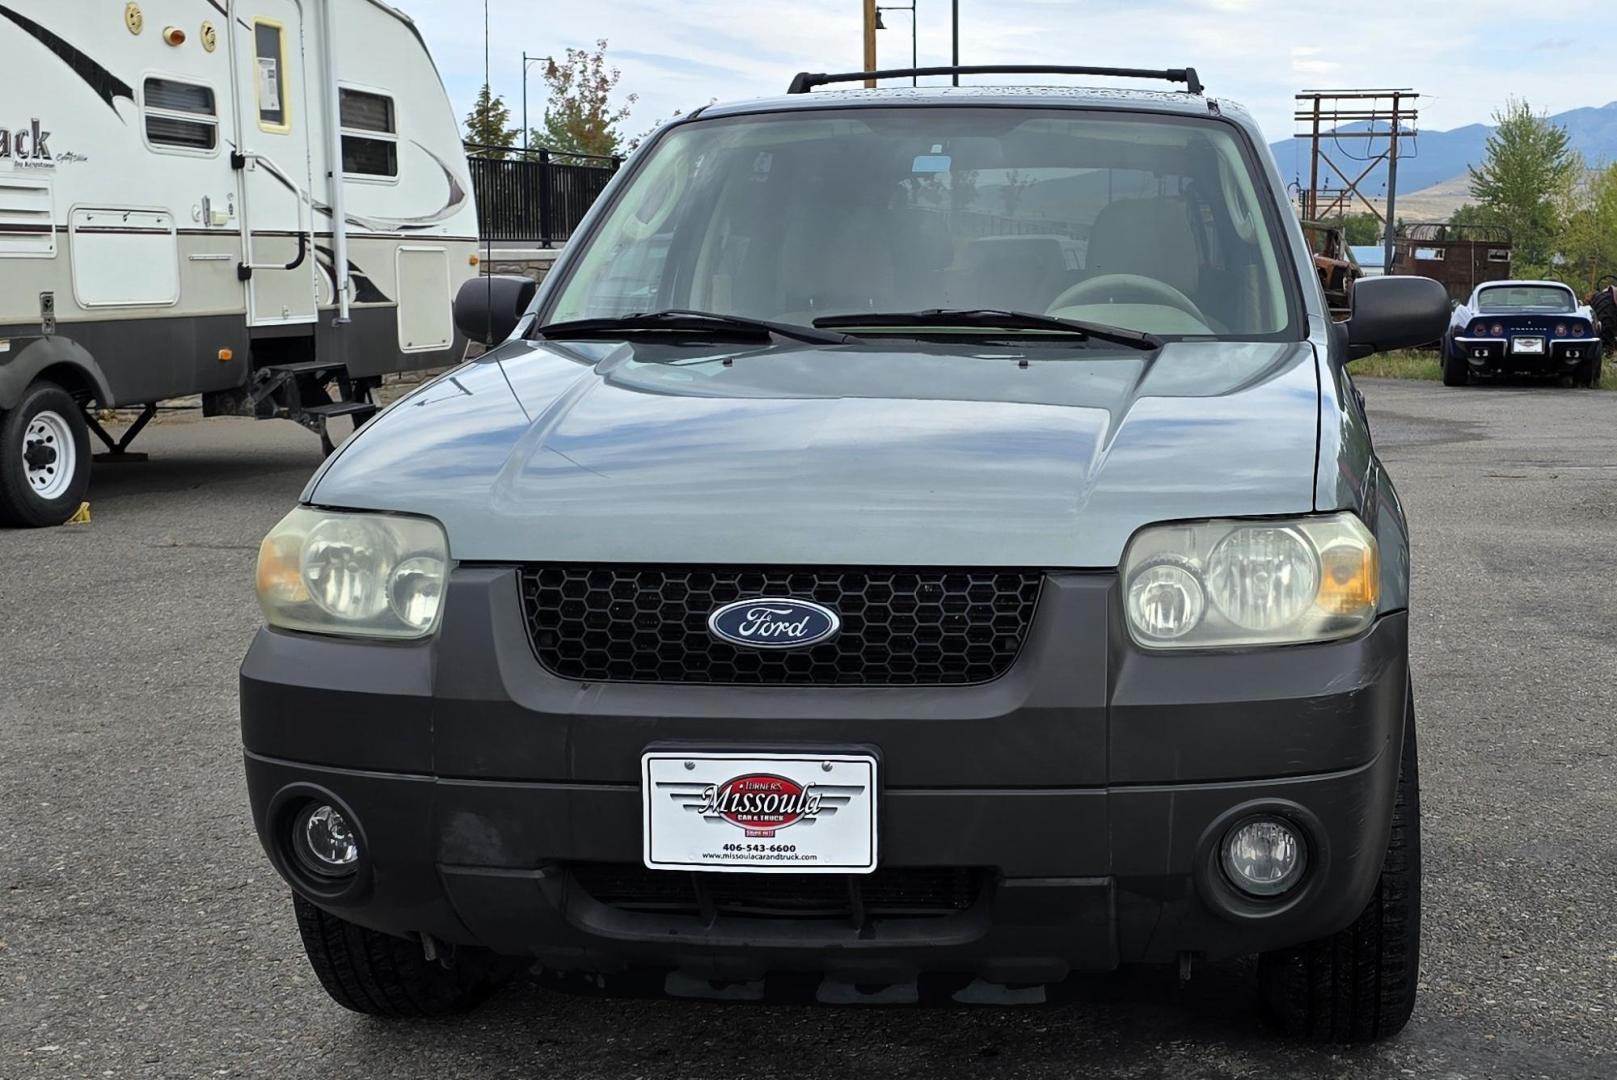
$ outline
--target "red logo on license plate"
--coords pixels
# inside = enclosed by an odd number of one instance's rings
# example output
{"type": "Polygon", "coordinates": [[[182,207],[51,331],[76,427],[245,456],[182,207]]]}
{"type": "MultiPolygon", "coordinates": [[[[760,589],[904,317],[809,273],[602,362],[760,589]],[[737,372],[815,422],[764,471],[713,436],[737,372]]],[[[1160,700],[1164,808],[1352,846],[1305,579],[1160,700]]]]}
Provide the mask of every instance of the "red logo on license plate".
{"type": "Polygon", "coordinates": [[[822,798],[812,784],[804,786],[788,778],[771,774],[749,774],[737,777],[718,785],[709,785],[703,792],[699,812],[705,816],[716,815],[744,830],[748,836],[773,837],[776,831],[805,820],[812,820],[820,813],[822,798]]]}

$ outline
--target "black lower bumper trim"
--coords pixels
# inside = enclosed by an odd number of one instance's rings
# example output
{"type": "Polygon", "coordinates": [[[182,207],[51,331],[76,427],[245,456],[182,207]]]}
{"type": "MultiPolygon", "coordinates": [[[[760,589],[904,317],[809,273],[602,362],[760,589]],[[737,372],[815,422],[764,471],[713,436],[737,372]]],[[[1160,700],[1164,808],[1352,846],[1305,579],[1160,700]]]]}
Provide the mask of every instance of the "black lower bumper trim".
{"type": "MultiPolygon", "coordinates": [[[[1002,972],[1008,966],[1062,975],[1075,970],[1108,970],[1126,961],[1167,962],[1187,951],[1217,958],[1246,954],[1319,937],[1351,922],[1375,885],[1388,827],[1397,756],[1383,753],[1364,766],[1333,774],[1265,781],[1064,791],[886,791],[882,797],[884,863],[873,903],[828,904],[823,891],[789,918],[755,895],[703,896],[685,873],[641,870],[638,861],[640,797],[636,788],[557,784],[465,783],[314,767],[248,756],[247,772],[254,805],[270,806],[287,787],[339,791],[365,844],[365,891],[353,897],[322,895],[304,887],[270,824],[260,819],[267,850],[293,886],[344,918],[384,931],[485,946],[565,969],[616,971],[640,965],[698,969],[844,971],[853,956],[890,971],[1002,972]],[[1221,834],[1232,815],[1277,812],[1308,823],[1312,874],[1296,894],[1268,908],[1233,908],[1207,878],[1207,838],[1221,834]],[[686,897],[660,906],[643,890],[650,874],[665,897],[686,897]],[[902,890],[917,887],[930,894],[905,907],[902,890]],[[602,880],[600,862],[616,866],[617,884],[602,880]],[[961,874],[972,901],[960,900],[961,874]]],[[[788,894],[795,885],[785,875],[771,888],[788,894]]]]}

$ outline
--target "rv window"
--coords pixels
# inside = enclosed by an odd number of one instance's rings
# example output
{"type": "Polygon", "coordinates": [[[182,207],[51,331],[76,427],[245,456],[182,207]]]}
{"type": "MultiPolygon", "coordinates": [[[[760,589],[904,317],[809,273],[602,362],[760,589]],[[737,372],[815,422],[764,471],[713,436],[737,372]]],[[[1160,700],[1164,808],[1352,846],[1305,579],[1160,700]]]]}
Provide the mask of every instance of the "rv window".
{"type": "Polygon", "coordinates": [[[253,24],[256,62],[256,95],[259,113],[259,127],[266,131],[285,133],[290,130],[290,103],[287,98],[287,76],[282,24],[270,20],[256,19],[253,24]]]}
{"type": "Polygon", "coordinates": [[[218,133],[214,91],[211,87],[160,78],[147,78],[144,84],[145,128],[148,141],[154,146],[203,151],[211,151],[217,147],[218,133]]]}
{"type": "Polygon", "coordinates": [[[343,171],[348,175],[392,178],[398,175],[396,127],[393,99],[384,95],[340,87],[340,118],[342,130],[343,171]]]}

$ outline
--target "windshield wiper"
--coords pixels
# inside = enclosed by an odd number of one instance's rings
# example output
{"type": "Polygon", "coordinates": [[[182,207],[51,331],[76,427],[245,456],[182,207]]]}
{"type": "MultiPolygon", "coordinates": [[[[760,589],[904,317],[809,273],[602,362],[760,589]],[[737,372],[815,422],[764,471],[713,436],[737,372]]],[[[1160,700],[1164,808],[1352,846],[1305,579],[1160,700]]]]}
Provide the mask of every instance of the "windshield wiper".
{"type": "Polygon", "coordinates": [[[624,316],[564,321],[534,328],[528,336],[550,339],[612,338],[647,332],[734,336],[738,333],[754,337],[775,336],[813,344],[847,344],[851,339],[846,335],[824,331],[808,326],[750,318],[742,316],[678,309],[629,314],[624,316]]]}
{"type": "Polygon", "coordinates": [[[1102,324],[1023,312],[995,309],[930,309],[918,311],[883,313],[875,312],[821,317],[814,320],[814,326],[822,328],[922,327],[1060,331],[1082,339],[1093,338],[1144,350],[1156,350],[1164,345],[1163,339],[1151,334],[1102,324]]]}

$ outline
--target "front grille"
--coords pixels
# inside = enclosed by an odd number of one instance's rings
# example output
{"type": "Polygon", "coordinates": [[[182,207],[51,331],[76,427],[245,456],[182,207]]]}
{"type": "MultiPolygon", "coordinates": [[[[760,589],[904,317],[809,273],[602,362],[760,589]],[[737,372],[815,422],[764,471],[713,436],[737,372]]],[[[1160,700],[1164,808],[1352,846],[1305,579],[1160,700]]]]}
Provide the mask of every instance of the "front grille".
{"type": "Polygon", "coordinates": [[[1026,639],[1043,579],[1036,571],[922,569],[598,568],[578,566],[535,566],[522,571],[524,607],[535,652],[547,671],[574,680],[775,685],[914,685],[982,683],[999,677],[1011,666],[1026,639]],[[753,650],[714,639],[706,628],[713,609],[736,600],[763,595],[812,600],[836,610],[842,621],[841,633],[829,641],[795,650],[753,650]]]}
{"type": "Polygon", "coordinates": [[[815,919],[876,917],[920,918],[952,915],[969,909],[981,894],[987,873],[964,868],[882,868],[868,875],[712,873],[651,870],[635,864],[579,863],[569,866],[574,882],[597,901],[622,910],[649,913],[815,919]]]}

